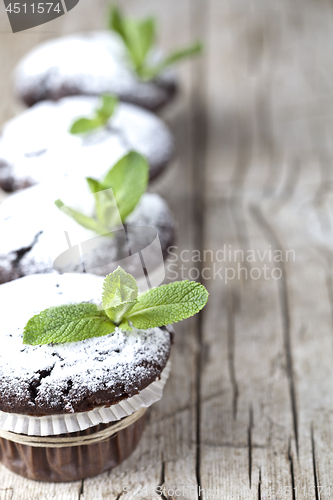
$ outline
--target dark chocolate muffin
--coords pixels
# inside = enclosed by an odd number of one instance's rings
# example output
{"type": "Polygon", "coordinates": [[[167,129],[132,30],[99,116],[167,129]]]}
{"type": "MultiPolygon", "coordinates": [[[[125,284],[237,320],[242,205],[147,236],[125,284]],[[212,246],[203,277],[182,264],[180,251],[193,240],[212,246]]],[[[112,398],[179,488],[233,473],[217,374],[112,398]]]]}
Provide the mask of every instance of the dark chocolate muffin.
{"type": "Polygon", "coordinates": [[[48,101],[36,105],[5,124],[0,139],[0,187],[6,191],[10,192],[63,176],[75,174],[97,178],[101,178],[119,158],[133,149],[147,158],[150,169],[150,181],[160,174],[171,160],[174,148],[173,139],[167,126],[156,116],[148,111],[133,105],[120,103],[106,126],[82,135],[73,135],[69,131],[74,121],[81,117],[90,117],[101,101],[94,97],[81,96],[62,99],[56,103],[48,101]]]}
{"type": "Polygon", "coordinates": [[[166,329],[158,328],[126,332],[117,327],[115,332],[103,337],[96,337],[81,341],[55,345],[31,346],[22,344],[23,329],[30,318],[43,310],[53,306],[82,302],[101,303],[103,278],[86,274],[71,274],[63,275],[52,274],[29,276],[0,286],[0,301],[7,304],[2,313],[0,364],[0,411],[37,416],[89,411],[97,407],[113,405],[140,392],[159,377],[169,358],[171,343],[170,334],[166,329]]]}
{"type": "Polygon", "coordinates": [[[112,93],[116,95],[123,101],[139,105],[151,110],[157,110],[169,102],[176,94],[177,84],[173,72],[166,71],[159,77],[150,81],[141,81],[131,66],[124,45],[116,34],[109,32],[94,32],[68,36],[49,41],[40,45],[27,54],[17,67],[15,74],[15,85],[18,96],[29,106],[43,100],[57,100],[65,96],[80,95],[99,95],[105,93],[112,93]]]}
{"type": "MultiPolygon", "coordinates": [[[[81,226],[58,209],[54,203],[60,193],[56,185],[40,184],[8,197],[0,206],[0,284],[31,274],[59,272],[86,272],[105,276],[121,265],[138,279],[142,276],[142,260],[139,254],[143,252],[146,270],[151,273],[163,264],[163,259],[167,254],[168,247],[173,244],[175,226],[173,218],[165,201],[157,194],[146,193],[142,197],[138,205],[125,221],[125,228],[119,228],[114,231],[113,236],[100,236],[81,226]]],[[[72,193],[77,203],[74,208],[80,209],[80,201],[86,213],[93,208],[89,204],[93,199],[91,194],[87,197],[85,191],[85,181],[81,179],[74,183],[73,190],[69,189],[69,201],[72,193]],[[80,186],[84,191],[80,199],[80,186]]]]}

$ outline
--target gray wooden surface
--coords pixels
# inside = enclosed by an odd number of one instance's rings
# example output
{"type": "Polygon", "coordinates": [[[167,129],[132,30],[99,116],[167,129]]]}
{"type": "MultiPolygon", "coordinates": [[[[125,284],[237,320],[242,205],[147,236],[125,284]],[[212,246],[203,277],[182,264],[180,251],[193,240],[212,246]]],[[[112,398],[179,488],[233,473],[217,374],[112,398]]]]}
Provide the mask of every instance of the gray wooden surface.
{"type": "MultiPolygon", "coordinates": [[[[164,498],[214,499],[329,499],[333,494],[331,471],[333,463],[333,146],[333,5],[329,0],[277,1],[266,0],[129,0],[121,2],[131,14],[155,13],[160,22],[162,44],[170,48],[200,37],[205,42],[205,56],[193,64],[185,63],[179,71],[183,89],[176,103],[162,114],[175,132],[178,154],[168,173],[151,188],[164,194],[179,221],[177,255],[183,255],[183,276],[194,278],[197,271],[212,295],[203,315],[179,324],[172,356],[173,370],[162,401],[153,407],[147,428],[135,453],[114,471],[83,482],[53,485],[27,481],[0,467],[0,500],[145,499],[160,498],[155,488],[165,485],[164,498]]],[[[11,90],[10,73],[17,60],[29,49],[44,39],[65,33],[103,27],[107,2],[83,0],[65,17],[25,33],[11,35],[2,4],[0,8],[0,119],[1,123],[19,111],[11,90]]]]}

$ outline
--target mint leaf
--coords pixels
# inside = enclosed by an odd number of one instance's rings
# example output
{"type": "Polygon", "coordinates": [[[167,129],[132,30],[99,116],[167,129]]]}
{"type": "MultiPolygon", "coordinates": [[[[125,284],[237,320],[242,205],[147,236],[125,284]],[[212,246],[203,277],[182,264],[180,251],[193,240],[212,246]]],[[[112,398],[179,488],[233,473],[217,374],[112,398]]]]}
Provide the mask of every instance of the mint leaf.
{"type": "Polygon", "coordinates": [[[118,267],[116,270],[105,278],[103,286],[102,304],[106,314],[115,324],[119,324],[126,313],[130,311],[136,302],[138,295],[138,286],[136,281],[133,276],[125,272],[122,268],[118,267]]]}
{"type": "Polygon", "coordinates": [[[115,326],[109,319],[103,310],[101,312],[95,304],[85,303],[80,304],[75,304],[52,307],[43,311],[39,314],[34,316],[30,319],[25,327],[23,337],[23,343],[31,345],[41,345],[53,343],[61,343],[81,341],[90,338],[103,336],[111,333],[115,331],[115,326]]]}
{"type": "Polygon", "coordinates": [[[123,17],[120,10],[117,6],[112,6],[110,10],[109,25],[110,30],[114,31],[119,34],[122,39],[127,46],[127,44],[126,35],[124,27],[124,22],[123,17]]]}
{"type": "Polygon", "coordinates": [[[130,331],[133,326],[139,329],[147,329],[174,323],[198,313],[205,306],[209,295],[205,287],[198,283],[186,281],[173,283],[152,289],[138,296],[138,286],[135,278],[119,267],[105,278],[103,286],[102,303],[104,310],[95,304],[87,303],[65,305],[49,308],[34,316],[30,319],[24,329],[23,344],[40,345],[54,343],[76,342],[93,337],[103,336],[114,332],[117,326],[123,330],[130,331]]]}
{"type": "Polygon", "coordinates": [[[150,53],[154,45],[156,37],[156,23],[154,18],[149,17],[142,20],[137,20],[125,18],[117,7],[113,6],[110,11],[109,24],[109,28],[120,36],[127,50],[129,58],[132,62],[137,75],[144,80],[149,80],[155,78],[168,66],[188,57],[196,55],[202,52],[202,44],[198,42],[190,46],[173,52],[158,64],[152,66],[148,61],[150,53]]]}
{"type": "Polygon", "coordinates": [[[136,152],[132,151],[119,160],[109,171],[102,183],[104,189],[112,188],[114,196],[116,200],[121,219],[124,222],[128,216],[134,209],[147,188],[149,177],[149,166],[147,161],[143,156],[136,152]]]}
{"type": "Polygon", "coordinates": [[[86,178],[89,187],[95,198],[96,204],[96,214],[98,219],[100,223],[106,227],[108,227],[110,231],[114,229],[115,226],[121,225],[121,219],[119,211],[117,202],[112,188],[105,186],[97,180],[90,178],[86,178]]]}
{"type": "Polygon", "coordinates": [[[104,189],[103,185],[97,180],[92,178],[87,177],[86,180],[91,191],[94,194],[104,189]]]}
{"type": "Polygon", "coordinates": [[[119,101],[117,97],[113,95],[109,94],[106,94],[102,95],[102,104],[100,108],[96,109],[96,114],[99,119],[104,123],[102,124],[106,124],[107,122],[112,116],[113,115],[117,105],[119,101]]]}
{"type": "Polygon", "coordinates": [[[64,213],[72,218],[79,224],[87,229],[91,230],[99,234],[105,234],[109,232],[108,227],[95,220],[94,218],[87,216],[78,211],[67,206],[59,199],[55,201],[55,205],[64,213]]]}
{"type": "Polygon", "coordinates": [[[185,281],[172,283],[152,289],[140,295],[136,303],[124,318],[135,327],[140,329],[144,329],[156,327],[174,323],[189,317],[199,312],[205,305],[208,299],[208,293],[204,286],[196,282],[191,282],[187,280],[185,281]]]}
{"type": "Polygon", "coordinates": [[[143,65],[147,56],[149,53],[155,42],[156,32],[156,23],[154,18],[149,17],[142,21],[139,25],[139,44],[137,49],[139,54],[140,65],[143,65]]]}
{"type": "Polygon", "coordinates": [[[131,58],[136,70],[138,71],[144,63],[147,55],[152,47],[155,37],[155,23],[152,18],[148,18],[142,21],[125,20],[123,27],[126,34],[126,41],[130,54],[131,58]]]}
{"type": "Polygon", "coordinates": [[[82,226],[99,234],[104,234],[112,232],[116,226],[125,221],[128,216],[134,209],[147,188],[149,175],[149,167],[148,163],[144,157],[138,153],[134,152],[130,152],[118,161],[110,170],[102,182],[92,178],[86,178],[89,187],[95,198],[95,202],[96,218],[87,216],[76,210],[67,206],[59,199],[55,201],[56,206],[82,226]]]}
{"type": "Polygon", "coordinates": [[[138,71],[144,63],[147,56],[154,43],[156,29],[155,20],[150,17],[143,20],[137,20],[125,18],[117,7],[113,6],[110,11],[109,28],[119,34],[128,51],[128,54],[133,64],[136,71],[138,71]]]}
{"type": "Polygon", "coordinates": [[[148,80],[156,77],[165,69],[169,66],[189,57],[197,55],[202,53],[203,47],[199,41],[190,46],[173,52],[158,64],[154,67],[149,67],[149,65],[144,66],[141,70],[141,77],[148,80]]]}
{"type": "Polygon", "coordinates": [[[110,94],[106,94],[101,96],[101,105],[94,110],[94,115],[92,118],[82,117],[73,122],[69,130],[71,134],[83,134],[94,130],[98,128],[106,125],[113,114],[119,101],[118,98],[110,94]]]}
{"type": "Polygon", "coordinates": [[[86,118],[79,118],[79,119],[75,121],[72,125],[70,129],[70,133],[75,135],[76,134],[81,134],[89,132],[95,129],[100,127],[103,124],[101,120],[97,118],[90,119],[86,118]]]}
{"type": "Polygon", "coordinates": [[[96,202],[96,213],[98,221],[105,227],[107,227],[109,231],[114,230],[115,227],[121,225],[121,222],[118,209],[116,200],[112,189],[104,189],[94,194],[96,202]]]}
{"type": "Polygon", "coordinates": [[[168,56],[165,58],[162,64],[162,69],[183,59],[200,54],[201,54],[203,50],[203,46],[201,42],[196,42],[190,46],[173,52],[168,56]]]}

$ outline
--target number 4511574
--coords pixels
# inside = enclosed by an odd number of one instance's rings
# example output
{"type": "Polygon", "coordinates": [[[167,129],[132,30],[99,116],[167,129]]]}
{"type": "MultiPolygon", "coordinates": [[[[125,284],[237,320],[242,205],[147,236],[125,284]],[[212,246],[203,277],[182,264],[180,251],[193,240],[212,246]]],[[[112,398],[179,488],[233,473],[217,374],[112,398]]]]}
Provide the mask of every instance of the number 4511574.
{"type": "Polygon", "coordinates": [[[11,3],[7,6],[6,11],[10,13],[25,13],[29,12],[33,13],[40,13],[38,14],[54,12],[60,13],[61,11],[60,5],[58,2],[55,6],[52,1],[52,3],[44,3],[42,2],[37,4],[31,4],[25,3],[21,5],[20,3],[11,3]]]}

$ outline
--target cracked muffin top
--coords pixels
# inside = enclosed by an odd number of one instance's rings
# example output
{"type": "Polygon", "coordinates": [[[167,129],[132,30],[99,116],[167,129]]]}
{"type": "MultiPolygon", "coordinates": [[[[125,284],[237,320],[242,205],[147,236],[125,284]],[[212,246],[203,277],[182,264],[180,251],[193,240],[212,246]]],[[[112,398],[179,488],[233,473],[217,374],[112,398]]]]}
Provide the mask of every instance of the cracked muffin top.
{"type": "Polygon", "coordinates": [[[45,99],[56,100],[62,97],[72,95],[97,95],[105,93],[112,93],[116,95],[123,101],[127,101],[152,110],[156,110],[171,100],[175,93],[177,86],[175,77],[173,72],[169,70],[153,80],[149,81],[142,81],[135,72],[129,60],[124,46],[118,35],[105,31],[71,35],[48,41],[36,47],[22,59],[15,71],[15,82],[16,92],[28,106],[45,99]]]}
{"type": "Polygon", "coordinates": [[[171,133],[165,124],[151,112],[130,104],[119,103],[114,114],[110,119],[106,127],[100,128],[86,134],[74,135],[69,132],[71,126],[78,118],[91,116],[100,104],[100,98],[82,96],[80,97],[69,97],[56,102],[45,101],[34,106],[5,124],[0,137],[0,187],[6,191],[10,192],[53,179],[75,174],[85,177],[101,178],[107,173],[113,164],[129,151],[134,150],[146,157],[150,167],[150,179],[154,178],[161,172],[171,159],[174,147],[171,133]]]}
{"type": "Polygon", "coordinates": [[[170,334],[165,328],[157,328],[127,332],[118,329],[112,334],[102,337],[97,337],[78,342],[55,345],[30,346],[22,344],[23,330],[28,320],[34,315],[52,306],[83,302],[100,303],[98,298],[102,296],[103,278],[86,274],[59,274],[29,276],[0,286],[0,301],[7,304],[2,313],[0,364],[0,410],[12,413],[40,416],[46,415],[87,411],[99,406],[109,406],[138,393],[155,380],[164,368],[169,357],[171,344],[170,334]]]}

